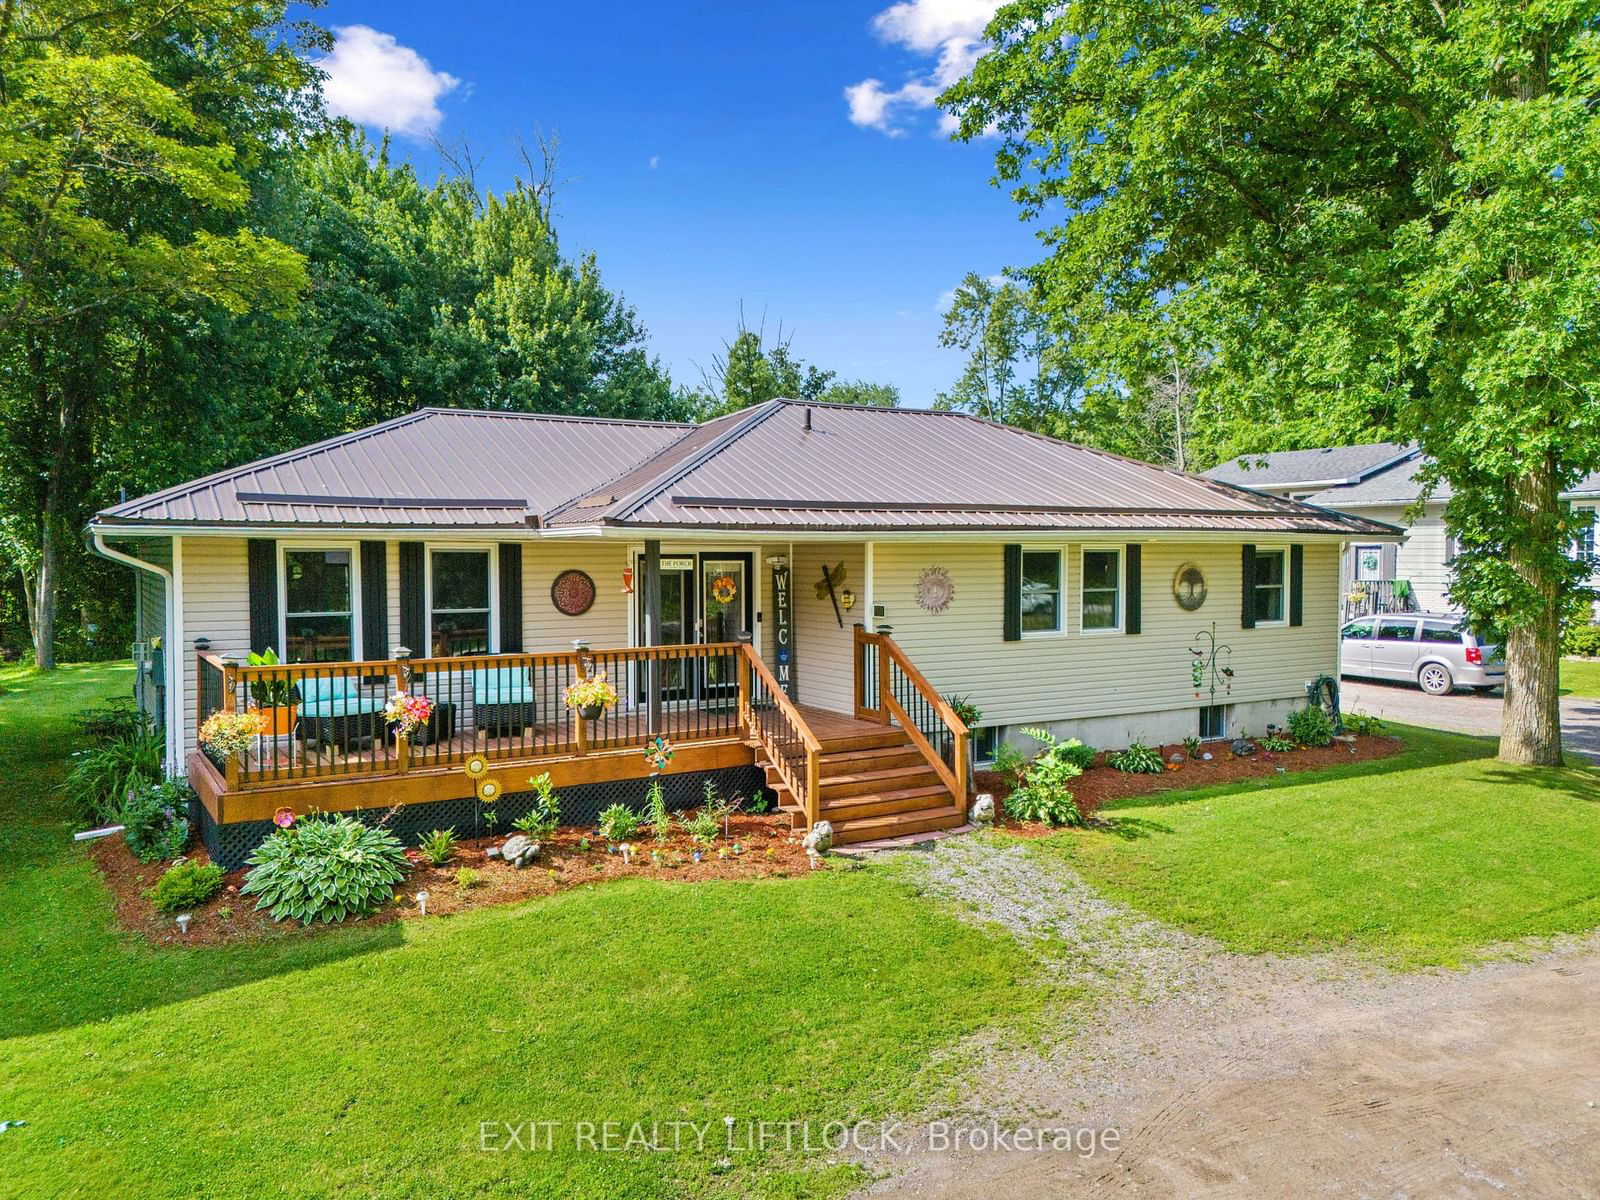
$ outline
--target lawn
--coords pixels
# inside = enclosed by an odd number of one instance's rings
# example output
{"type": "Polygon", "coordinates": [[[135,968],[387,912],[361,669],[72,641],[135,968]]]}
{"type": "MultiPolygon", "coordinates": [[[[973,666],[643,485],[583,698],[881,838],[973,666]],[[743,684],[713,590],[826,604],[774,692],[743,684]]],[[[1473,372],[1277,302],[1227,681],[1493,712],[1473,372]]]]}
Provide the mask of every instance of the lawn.
{"type": "Polygon", "coordinates": [[[1563,692],[1586,697],[1600,697],[1600,659],[1562,659],[1560,671],[1560,686],[1563,692]]]}
{"type": "Polygon", "coordinates": [[[1107,808],[1113,830],[1054,836],[1040,850],[1064,855],[1091,883],[1145,912],[1249,953],[1350,949],[1402,966],[1460,963],[1506,940],[1589,930],[1600,924],[1600,770],[1593,768],[1539,769],[1504,766],[1493,759],[1494,740],[1402,727],[1407,749],[1396,758],[1332,769],[1306,779],[1283,778],[1127,801],[1107,808]]]}
{"type": "Polygon", "coordinates": [[[625,882],[452,917],[293,936],[254,946],[158,952],[111,929],[105,893],[53,792],[74,710],[128,686],[125,669],[71,667],[50,676],[0,672],[0,914],[0,1119],[28,1122],[4,1135],[0,1194],[156,1196],[310,1194],[393,1197],[560,1195],[566,1197],[838,1194],[858,1179],[823,1155],[727,1148],[723,1120],[846,1120],[907,1110],[929,1093],[938,1052],[997,1019],[1023,1021],[1048,1001],[1049,989],[1029,985],[1035,964],[1013,943],[976,930],[914,895],[887,871],[835,869],[798,880],[687,886],[625,882]],[[578,1122],[711,1122],[705,1147],[671,1153],[593,1151],[575,1145],[578,1122]],[[482,1152],[481,1123],[553,1121],[552,1148],[482,1152]]]}

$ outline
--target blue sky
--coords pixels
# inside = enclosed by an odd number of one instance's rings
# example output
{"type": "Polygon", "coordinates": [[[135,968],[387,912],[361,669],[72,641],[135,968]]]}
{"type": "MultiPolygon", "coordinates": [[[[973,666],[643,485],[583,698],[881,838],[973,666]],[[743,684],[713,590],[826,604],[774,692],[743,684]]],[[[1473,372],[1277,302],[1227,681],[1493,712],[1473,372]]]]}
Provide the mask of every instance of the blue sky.
{"type": "Polygon", "coordinates": [[[960,372],[960,357],[937,347],[941,299],[969,269],[988,274],[1035,258],[1035,242],[1003,192],[990,185],[993,144],[951,144],[930,98],[981,53],[981,28],[996,5],[988,0],[906,0],[902,3],[536,3],[333,0],[315,17],[344,34],[329,66],[329,105],[378,131],[390,128],[397,148],[430,175],[438,166],[428,138],[471,145],[483,187],[502,188],[516,169],[516,144],[538,128],[559,138],[562,185],[557,207],[565,250],[595,250],[605,278],[637,307],[674,379],[692,383],[734,330],[742,301],[748,319],[792,331],[794,352],[841,375],[895,383],[910,404],[926,404],[960,372]]]}

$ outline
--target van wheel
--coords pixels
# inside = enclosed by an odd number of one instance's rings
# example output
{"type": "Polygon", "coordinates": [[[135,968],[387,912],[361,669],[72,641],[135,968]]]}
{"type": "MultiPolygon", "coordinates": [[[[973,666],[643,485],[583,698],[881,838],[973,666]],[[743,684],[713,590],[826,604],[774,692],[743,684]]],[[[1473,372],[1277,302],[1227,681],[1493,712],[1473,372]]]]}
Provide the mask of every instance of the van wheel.
{"type": "Polygon", "coordinates": [[[1446,667],[1437,663],[1427,663],[1419,671],[1419,684],[1426,693],[1437,696],[1450,693],[1454,687],[1453,677],[1446,667]]]}

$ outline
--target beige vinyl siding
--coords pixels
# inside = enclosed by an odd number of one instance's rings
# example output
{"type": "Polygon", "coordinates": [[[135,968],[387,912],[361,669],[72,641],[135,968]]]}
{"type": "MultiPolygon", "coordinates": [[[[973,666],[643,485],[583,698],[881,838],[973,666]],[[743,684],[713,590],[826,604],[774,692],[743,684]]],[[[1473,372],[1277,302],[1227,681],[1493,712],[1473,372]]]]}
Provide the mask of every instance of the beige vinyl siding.
{"type": "Polygon", "coordinates": [[[249,611],[247,554],[245,538],[189,537],[178,539],[182,589],[182,632],[177,653],[181,655],[183,666],[184,752],[195,747],[196,689],[196,660],[194,640],[203,636],[210,641],[212,653],[245,656],[249,650],[249,611]]]}
{"type": "Polygon", "coordinates": [[[623,591],[623,571],[628,561],[628,548],[621,544],[592,541],[526,543],[523,560],[523,625],[524,651],[531,653],[571,651],[573,640],[582,637],[597,649],[625,646],[629,643],[628,597],[623,591]],[[558,612],[550,595],[555,577],[569,568],[586,571],[595,582],[596,600],[588,612],[576,618],[558,612]]]}
{"type": "Polygon", "coordinates": [[[1064,634],[1004,642],[1002,622],[1003,548],[997,543],[878,543],[875,547],[874,603],[884,606],[896,640],[941,693],[966,695],[984,711],[983,724],[1020,725],[1200,707],[1210,699],[1196,697],[1191,682],[1189,646],[1215,621],[1219,641],[1232,645],[1233,691],[1218,695],[1217,703],[1237,704],[1300,697],[1307,679],[1335,671],[1339,562],[1338,544],[1305,546],[1304,625],[1241,628],[1241,545],[1144,543],[1142,634],[1080,633],[1080,544],[1064,542],[1066,609],[1064,634]],[[954,599],[943,614],[931,614],[918,607],[915,590],[920,571],[935,564],[947,568],[954,586],[954,599]],[[1191,613],[1178,608],[1171,585],[1180,566],[1192,560],[1205,572],[1209,594],[1202,608],[1191,613]]]}
{"type": "Polygon", "coordinates": [[[803,543],[794,546],[795,660],[800,703],[847,713],[854,712],[854,624],[863,621],[866,590],[864,544],[803,543]],[[844,564],[845,578],[838,591],[850,590],[857,596],[856,608],[847,612],[841,606],[842,629],[826,592],[819,599],[815,585],[821,582],[824,563],[831,567],[844,564]]]}

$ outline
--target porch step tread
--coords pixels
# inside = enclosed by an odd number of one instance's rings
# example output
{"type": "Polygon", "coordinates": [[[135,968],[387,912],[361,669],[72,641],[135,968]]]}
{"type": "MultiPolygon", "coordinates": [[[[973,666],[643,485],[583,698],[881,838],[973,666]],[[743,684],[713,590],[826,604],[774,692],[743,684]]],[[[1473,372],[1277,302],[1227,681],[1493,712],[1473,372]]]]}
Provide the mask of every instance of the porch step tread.
{"type": "Polygon", "coordinates": [[[868,804],[885,802],[924,799],[935,797],[949,798],[949,791],[940,781],[929,784],[842,797],[824,797],[821,807],[824,812],[835,811],[847,816],[851,810],[868,804]]]}
{"type": "Polygon", "coordinates": [[[910,744],[909,736],[902,729],[888,728],[880,732],[868,732],[831,736],[818,736],[823,756],[842,755],[862,750],[903,747],[910,744]]]}
{"type": "Polygon", "coordinates": [[[824,771],[822,777],[824,792],[832,785],[849,785],[886,782],[898,779],[907,779],[934,775],[933,769],[919,754],[917,763],[874,768],[865,770],[835,773],[824,771]]]}
{"type": "Polygon", "coordinates": [[[857,768],[864,770],[926,761],[919,750],[907,740],[899,745],[866,748],[842,751],[824,751],[820,757],[822,769],[827,774],[840,767],[857,768]]]}
{"type": "Polygon", "coordinates": [[[866,817],[835,825],[834,841],[838,844],[849,844],[960,826],[966,820],[961,810],[952,803],[944,806],[882,816],[866,817]]]}

